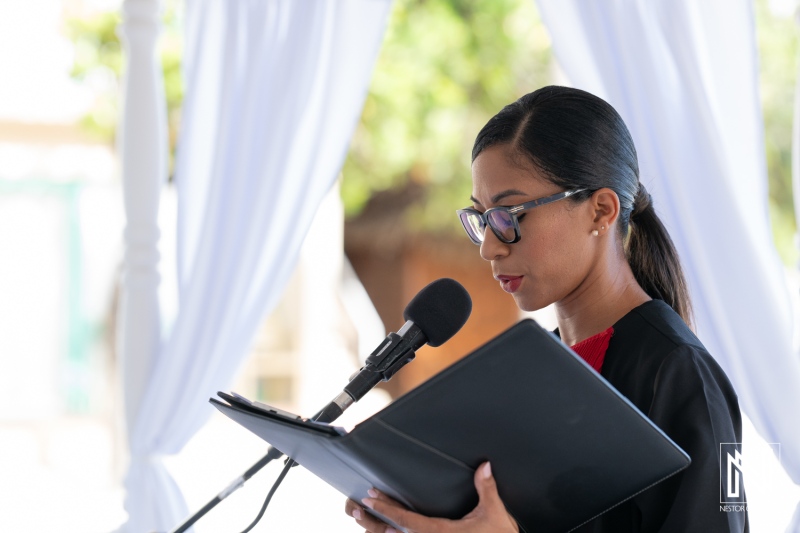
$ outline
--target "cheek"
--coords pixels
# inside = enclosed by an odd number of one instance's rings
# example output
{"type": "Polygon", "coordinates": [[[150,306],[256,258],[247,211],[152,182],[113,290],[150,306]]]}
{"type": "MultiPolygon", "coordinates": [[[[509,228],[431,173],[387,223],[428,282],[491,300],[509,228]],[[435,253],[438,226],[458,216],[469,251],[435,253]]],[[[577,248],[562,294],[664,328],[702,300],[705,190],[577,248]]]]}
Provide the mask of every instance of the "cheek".
{"type": "MultiPolygon", "coordinates": [[[[577,267],[575,261],[581,257],[583,250],[583,241],[578,233],[574,224],[569,224],[569,220],[564,220],[564,217],[554,217],[538,221],[538,230],[532,236],[532,241],[527,250],[531,263],[536,271],[554,278],[562,278],[577,267]]],[[[550,279],[549,281],[556,281],[556,279],[550,279]]]]}
{"type": "Polygon", "coordinates": [[[524,261],[531,282],[525,292],[519,294],[518,305],[525,310],[533,310],[544,307],[565,297],[579,284],[587,265],[587,253],[585,239],[576,231],[576,227],[555,222],[531,238],[524,250],[524,261]]]}

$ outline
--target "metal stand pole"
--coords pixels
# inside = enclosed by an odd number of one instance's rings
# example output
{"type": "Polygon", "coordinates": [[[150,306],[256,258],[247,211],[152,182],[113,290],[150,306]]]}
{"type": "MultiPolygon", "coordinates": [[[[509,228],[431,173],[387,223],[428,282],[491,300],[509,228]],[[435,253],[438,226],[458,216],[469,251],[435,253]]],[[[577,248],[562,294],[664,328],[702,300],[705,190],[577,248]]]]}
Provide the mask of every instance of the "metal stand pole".
{"type": "Polygon", "coordinates": [[[170,533],[182,533],[186,531],[195,523],[228,496],[244,485],[244,483],[265,466],[274,459],[280,458],[283,454],[275,448],[270,446],[268,453],[251,467],[247,471],[237,478],[226,488],[180,525],[170,531],[170,533]]]}
{"type": "MultiPolygon", "coordinates": [[[[244,483],[271,461],[282,457],[283,453],[271,446],[270,446],[266,455],[235,480],[226,488],[180,525],[173,529],[168,533],[183,533],[224,499],[244,485],[244,483]]],[[[328,423],[334,421],[354,401],[343,391],[336,399],[314,415],[311,420],[328,423]]]]}

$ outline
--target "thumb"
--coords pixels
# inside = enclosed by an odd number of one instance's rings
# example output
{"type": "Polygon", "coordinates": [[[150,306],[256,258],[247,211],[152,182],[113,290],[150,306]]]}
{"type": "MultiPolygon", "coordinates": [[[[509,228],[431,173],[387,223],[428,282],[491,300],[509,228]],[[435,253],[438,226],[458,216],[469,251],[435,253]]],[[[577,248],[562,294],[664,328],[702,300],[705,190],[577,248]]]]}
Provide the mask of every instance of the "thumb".
{"type": "Polygon", "coordinates": [[[499,506],[505,508],[498,493],[495,479],[492,473],[490,463],[487,461],[478,468],[475,473],[474,480],[475,486],[479,496],[479,503],[478,507],[488,507],[499,506]]]}

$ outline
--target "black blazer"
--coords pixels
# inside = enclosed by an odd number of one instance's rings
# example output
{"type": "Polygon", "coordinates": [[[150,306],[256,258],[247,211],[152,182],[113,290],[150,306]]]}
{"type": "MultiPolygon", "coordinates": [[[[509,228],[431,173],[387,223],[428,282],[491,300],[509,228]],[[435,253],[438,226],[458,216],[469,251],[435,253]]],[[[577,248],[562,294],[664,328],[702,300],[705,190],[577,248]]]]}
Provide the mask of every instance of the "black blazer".
{"type": "Polygon", "coordinates": [[[723,371],[680,317],[662,300],[652,300],[634,309],[617,322],[603,364],[601,374],[691,456],[692,463],[687,469],[614,508],[576,530],[581,533],[683,533],[750,532],[746,511],[723,512],[720,502],[721,487],[727,474],[720,472],[720,443],[741,443],[741,418],[737,396],[723,371]]]}

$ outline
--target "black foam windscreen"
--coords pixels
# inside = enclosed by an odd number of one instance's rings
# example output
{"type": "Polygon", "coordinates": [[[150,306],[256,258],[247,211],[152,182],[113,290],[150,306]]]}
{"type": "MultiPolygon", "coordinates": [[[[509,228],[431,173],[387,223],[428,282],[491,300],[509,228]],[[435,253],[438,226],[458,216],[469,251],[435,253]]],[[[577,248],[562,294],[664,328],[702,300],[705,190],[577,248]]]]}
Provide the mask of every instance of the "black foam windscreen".
{"type": "Polygon", "coordinates": [[[472,307],[472,300],[465,288],[455,280],[448,278],[441,278],[427,285],[410,301],[403,313],[405,320],[411,320],[420,328],[428,340],[428,344],[434,347],[439,346],[448,340],[459,331],[466,322],[470,315],[472,307]]]}

